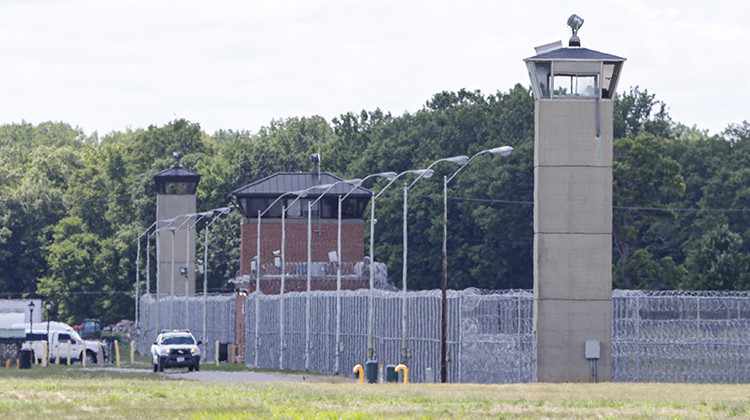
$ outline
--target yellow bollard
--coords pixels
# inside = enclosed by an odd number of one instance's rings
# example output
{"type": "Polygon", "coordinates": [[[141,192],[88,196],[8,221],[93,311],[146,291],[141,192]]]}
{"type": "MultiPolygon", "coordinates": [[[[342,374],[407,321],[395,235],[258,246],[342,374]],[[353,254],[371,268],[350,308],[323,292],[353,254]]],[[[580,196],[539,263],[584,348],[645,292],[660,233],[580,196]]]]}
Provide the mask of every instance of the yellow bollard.
{"type": "Polygon", "coordinates": [[[83,341],[83,349],[81,353],[81,361],[83,368],[86,368],[86,343],[87,342],[83,341]]]}
{"type": "Polygon", "coordinates": [[[9,370],[10,368],[11,363],[11,359],[10,358],[6,360],[6,370],[9,370]]]}
{"type": "Polygon", "coordinates": [[[219,353],[220,343],[217,339],[215,347],[215,358],[216,366],[219,366],[219,353]]]}
{"type": "Polygon", "coordinates": [[[408,373],[409,369],[404,364],[400,364],[396,366],[395,371],[396,372],[400,372],[398,371],[403,370],[404,372],[404,384],[408,383],[408,373]]]}
{"type": "Polygon", "coordinates": [[[60,363],[60,345],[59,340],[56,344],[56,353],[55,362],[58,366],[60,363]]]}
{"type": "Polygon", "coordinates": [[[135,364],[135,342],[134,340],[130,342],[130,364],[133,365],[135,364]]]}
{"type": "Polygon", "coordinates": [[[231,363],[234,364],[236,363],[235,353],[235,349],[236,347],[233,343],[231,346],[231,363]]]}
{"type": "Polygon", "coordinates": [[[364,382],[364,372],[363,367],[359,364],[358,364],[354,366],[353,371],[354,373],[358,373],[359,380],[359,384],[363,384],[364,382]]]}
{"type": "Polygon", "coordinates": [[[71,365],[71,348],[72,346],[70,342],[69,343],[67,347],[67,359],[66,361],[68,366],[71,365]]]}
{"type": "Polygon", "coordinates": [[[116,358],[116,364],[119,369],[121,366],[120,360],[120,356],[119,345],[118,340],[115,340],[114,343],[116,358]]]}

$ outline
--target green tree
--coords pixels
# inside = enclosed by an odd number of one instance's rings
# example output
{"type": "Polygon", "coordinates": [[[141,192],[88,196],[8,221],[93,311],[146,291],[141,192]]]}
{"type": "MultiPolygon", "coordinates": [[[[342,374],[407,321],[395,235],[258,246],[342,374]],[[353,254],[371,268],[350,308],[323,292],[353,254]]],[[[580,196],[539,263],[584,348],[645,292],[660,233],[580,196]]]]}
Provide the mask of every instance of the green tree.
{"type": "Polygon", "coordinates": [[[682,288],[693,290],[748,290],[750,286],[750,255],[742,251],[743,243],[741,236],[731,231],[726,224],[709,231],[698,240],[686,245],[686,266],[689,274],[682,284],[682,288]]]}

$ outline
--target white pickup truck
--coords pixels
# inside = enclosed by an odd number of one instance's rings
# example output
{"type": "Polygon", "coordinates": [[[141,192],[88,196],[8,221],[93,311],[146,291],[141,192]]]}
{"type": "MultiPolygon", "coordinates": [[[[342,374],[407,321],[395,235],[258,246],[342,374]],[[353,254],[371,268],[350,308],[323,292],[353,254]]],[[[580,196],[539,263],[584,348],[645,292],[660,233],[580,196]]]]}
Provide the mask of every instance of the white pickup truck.
{"type": "Polygon", "coordinates": [[[37,360],[40,361],[43,356],[45,342],[48,342],[49,361],[54,363],[59,357],[60,363],[66,363],[69,357],[72,363],[82,363],[84,356],[86,364],[96,364],[99,357],[102,358],[102,362],[106,360],[106,346],[97,341],[83,340],[80,336],[74,329],[49,330],[49,340],[47,340],[47,331],[35,328],[31,335],[26,327],[28,340],[26,344],[32,349],[37,360]]]}

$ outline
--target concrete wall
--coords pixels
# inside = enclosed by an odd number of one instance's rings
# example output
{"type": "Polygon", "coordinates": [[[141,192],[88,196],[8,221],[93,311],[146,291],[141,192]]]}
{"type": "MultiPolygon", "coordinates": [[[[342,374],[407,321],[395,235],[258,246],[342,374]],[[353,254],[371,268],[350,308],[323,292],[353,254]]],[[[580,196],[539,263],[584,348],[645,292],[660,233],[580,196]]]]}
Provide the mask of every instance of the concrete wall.
{"type": "Polygon", "coordinates": [[[536,380],[543,382],[581,382],[591,380],[590,362],[584,357],[585,340],[598,340],[601,344],[601,357],[597,364],[598,381],[611,380],[611,332],[612,184],[612,141],[613,101],[599,100],[599,136],[597,140],[597,102],[592,99],[554,99],[535,101],[535,128],[534,247],[534,327],[536,334],[536,380]]]}
{"type": "MultiPolygon", "coordinates": [[[[190,248],[187,284],[189,294],[195,294],[195,259],[196,233],[193,220],[186,223],[178,230],[174,232],[174,238],[172,233],[165,230],[157,233],[157,253],[158,259],[157,276],[160,296],[170,295],[173,289],[176,295],[185,296],[186,279],[180,274],[180,267],[186,266],[186,249],[190,248]],[[172,243],[174,239],[174,286],[172,289],[172,243]],[[187,237],[189,233],[189,247],[187,237]]],[[[174,195],[158,194],[157,199],[157,220],[163,220],[175,218],[181,215],[196,213],[196,197],[192,195],[174,195]]],[[[186,218],[180,216],[172,226],[176,227],[184,222],[186,218]]],[[[158,229],[167,225],[160,223],[157,227],[158,229]]]]}

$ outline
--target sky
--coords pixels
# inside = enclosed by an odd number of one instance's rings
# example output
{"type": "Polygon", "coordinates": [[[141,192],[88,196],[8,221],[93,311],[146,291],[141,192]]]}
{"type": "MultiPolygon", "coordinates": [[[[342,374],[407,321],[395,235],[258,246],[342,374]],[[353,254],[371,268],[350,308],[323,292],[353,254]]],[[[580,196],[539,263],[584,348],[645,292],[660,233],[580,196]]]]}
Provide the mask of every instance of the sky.
{"type": "Polygon", "coordinates": [[[585,20],[578,34],[583,47],[627,58],[617,91],[639,86],[667,104],[672,120],[717,134],[729,126],[749,119],[750,77],[740,76],[749,66],[750,2],[735,0],[602,0],[594,1],[458,0],[378,0],[356,1],[330,0],[217,0],[213,1],[79,0],[0,0],[0,123],[60,121],[101,136],[114,131],[161,126],[179,117],[198,123],[209,135],[220,129],[256,132],[274,119],[320,115],[328,120],[345,113],[379,109],[396,115],[418,112],[435,93],[462,89],[479,90],[486,95],[508,91],[517,84],[530,85],[523,59],[535,55],[533,47],[571,37],[566,19],[574,12],[585,20]]]}

